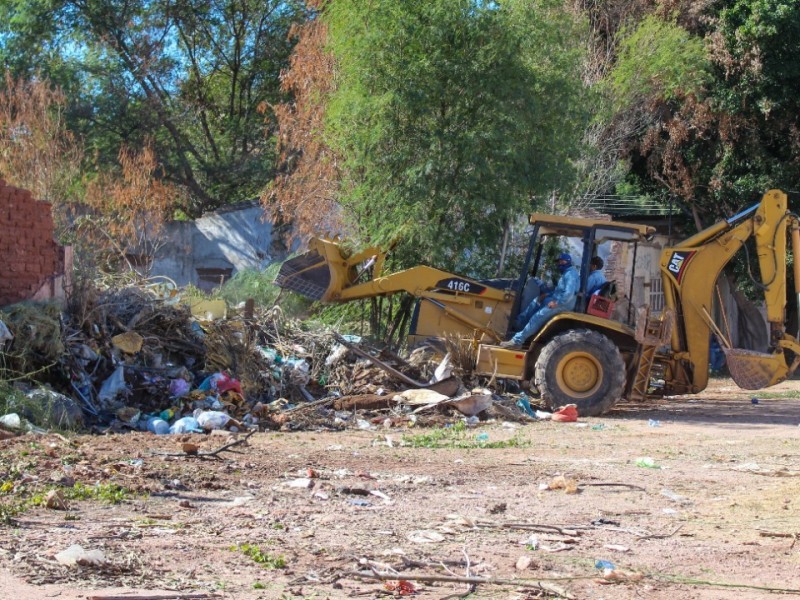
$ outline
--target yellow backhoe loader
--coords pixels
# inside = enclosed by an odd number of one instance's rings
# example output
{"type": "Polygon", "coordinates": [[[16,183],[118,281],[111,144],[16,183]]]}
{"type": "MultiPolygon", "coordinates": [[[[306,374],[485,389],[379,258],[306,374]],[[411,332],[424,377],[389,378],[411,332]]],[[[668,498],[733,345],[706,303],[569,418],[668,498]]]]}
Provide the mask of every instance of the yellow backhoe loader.
{"type": "MultiPolygon", "coordinates": [[[[620,399],[638,400],[654,394],[665,395],[700,393],[708,383],[711,333],[723,340],[730,374],[739,387],[756,390],[784,381],[800,363],[800,343],[785,331],[787,232],[791,232],[794,257],[800,249],[800,221],[788,208],[788,197],[780,190],[771,190],[754,206],[662,251],[660,265],[665,307],[657,316],[644,306],[633,314],[613,315],[607,310],[612,300],[585,296],[590,259],[603,244],[628,245],[635,259],[638,244],[653,237],[654,229],[645,225],[540,214],[531,215],[532,234],[520,277],[512,282],[484,282],[424,266],[383,275],[384,253],[374,247],[349,256],[337,240],[311,239],[309,252],[284,262],[275,283],[321,302],[339,302],[404,292],[419,298],[410,327],[409,344],[456,335],[473,349],[475,373],[519,380],[525,385],[535,384],[545,402],[553,409],[573,402],[584,417],[605,413],[620,399]],[[723,268],[752,237],[756,248],[770,334],[767,352],[734,349],[712,318],[715,283],[723,268]],[[574,312],[557,313],[520,350],[500,348],[498,344],[510,334],[514,317],[524,308],[523,297],[544,272],[544,244],[551,239],[576,241],[582,247],[580,265],[582,285],[574,312]]],[[[794,282],[800,303],[800,264],[795,260],[794,282]]]]}

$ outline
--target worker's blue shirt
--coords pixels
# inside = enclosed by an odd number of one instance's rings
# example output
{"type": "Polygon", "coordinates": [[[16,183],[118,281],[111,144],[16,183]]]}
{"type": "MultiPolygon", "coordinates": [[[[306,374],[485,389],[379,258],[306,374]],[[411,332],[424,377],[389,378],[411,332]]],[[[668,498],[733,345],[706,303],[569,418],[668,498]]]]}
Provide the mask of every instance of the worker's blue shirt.
{"type": "Polygon", "coordinates": [[[580,278],[578,272],[574,267],[569,267],[561,276],[553,294],[553,299],[558,304],[558,308],[566,310],[573,310],[580,285],[580,278]]]}
{"type": "Polygon", "coordinates": [[[606,279],[602,271],[596,270],[590,273],[587,279],[587,286],[586,291],[588,297],[600,289],[602,285],[606,283],[606,279]]]}

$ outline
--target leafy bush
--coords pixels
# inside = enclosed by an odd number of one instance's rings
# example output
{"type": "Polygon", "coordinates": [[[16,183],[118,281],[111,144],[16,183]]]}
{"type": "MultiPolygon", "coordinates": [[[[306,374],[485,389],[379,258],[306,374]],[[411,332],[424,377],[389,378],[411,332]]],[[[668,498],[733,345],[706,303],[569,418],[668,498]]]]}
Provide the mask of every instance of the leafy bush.
{"type": "Polygon", "coordinates": [[[309,301],[296,294],[280,288],[273,283],[280,267],[280,263],[274,263],[262,271],[255,269],[246,269],[238,272],[217,291],[215,295],[225,300],[230,305],[238,305],[251,297],[258,307],[273,307],[277,302],[287,317],[300,316],[308,312],[311,305],[309,301]]]}

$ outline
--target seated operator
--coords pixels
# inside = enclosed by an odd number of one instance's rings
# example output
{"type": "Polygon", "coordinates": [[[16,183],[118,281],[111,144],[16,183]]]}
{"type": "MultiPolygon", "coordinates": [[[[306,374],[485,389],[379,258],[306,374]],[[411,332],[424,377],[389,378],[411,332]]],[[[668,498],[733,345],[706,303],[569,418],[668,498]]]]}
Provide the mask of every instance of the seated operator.
{"type": "Polygon", "coordinates": [[[598,256],[594,256],[590,262],[590,272],[587,279],[586,293],[587,299],[601,288],[606,282],[605,276],[602,270],[604,266],[603,260],[598,256]]]}
{"type": "Polygon", "coordinates": [[[573,310],[580,285],[580,278],[578,272],[572,265],[571,254],[563,253],[558,258],[557,266],[561,276],[552,295],[545,296],[540,303],[539,298],[530,304],[520,315],[519,319],[520,323],[528,320],[523,329],[517,333],[509,340],[501,343],[499,347],[508,348],[519,348],[531,336],[537,332],[552,316],[559,313],[573,310]]]}

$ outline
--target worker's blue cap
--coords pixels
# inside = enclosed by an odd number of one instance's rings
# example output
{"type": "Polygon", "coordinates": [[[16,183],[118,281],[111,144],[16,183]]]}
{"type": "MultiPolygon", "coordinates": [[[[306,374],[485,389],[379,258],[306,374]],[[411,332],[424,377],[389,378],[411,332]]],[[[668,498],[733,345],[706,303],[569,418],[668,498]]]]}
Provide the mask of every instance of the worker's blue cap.
{"type": "Polygon", "coordinates": [[[572,264],[572,258],[570,254],[568,253],[561,253],[558,258],[559,261],[562,260],[566,261],[568,264],[572,264]]]}

